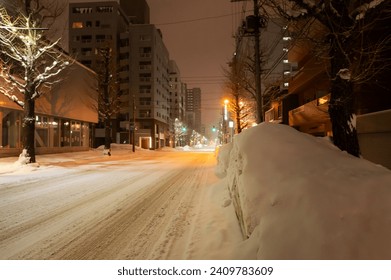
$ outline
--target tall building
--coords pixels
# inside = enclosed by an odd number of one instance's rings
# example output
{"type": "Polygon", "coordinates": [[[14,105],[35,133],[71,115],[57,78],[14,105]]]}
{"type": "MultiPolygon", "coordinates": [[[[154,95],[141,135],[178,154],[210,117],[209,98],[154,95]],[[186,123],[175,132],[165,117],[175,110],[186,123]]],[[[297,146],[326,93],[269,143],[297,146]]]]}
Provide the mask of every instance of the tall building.
{"type": "MultiPolygon", "coordinates": [[[[99,71],[100,64],[95,51],[109,45],[112,50],[112,54],[115,59],[115,73],[119,86],[121,104],[120,113],[112,121],[112,138],[115,143],[129,143],[135,138],[135,144],[144,148],[155,149],[170,145],[171,137],[169,126],[170,120],[169,54],[164,44],[161,32],[153,25],[149,23],[149,6],[145,0],[111,1],[86,3],[76,3],[70,4],[69,19],[69,27],[70,33],[69,50],[80,62],[96,71],[99,71]],[[130,137],[134,131],[136,137],[130,137]]],[[[104,130],[103,126],[96,128],[97,145],[103,143],[104,130]]]]}
{"type": "MultiPolygon", "coordinates": [[[[128,120],[129,94],[129,54],[127,37],[124,40],[122,34],[127,32],[130,23],[127,16],[120,5],[117,1],[107,1],[107,2],[73,3],[69,4],[69,50],[70,54],[83,64],[98,73],[102,72],[103,66],[100,57],[96,51],[101,48],[110,48],[113,62],[111,74],[115,76],[114,80],[119,82],[119,93],[123,102],[121,105],[121,114],[112,117],[111,126],[111,137],[114,142],[120,142],[121,131],[127,129],[120,126],[121,121],[128,120]]],[[[95,130],[95,147],[104,144],[104,123],[99,123],[95,130]]],[[[129,135],[126,131],[124,134],[129,135]]]]}
{"type": "Polygon", "coordinates": [[[135,101],[136,106],[131,106],[131,111],[136,120],[136,144],[144,148],[157,149],[171,144],[170,126],[170,119],[169,54],[163,42],[161,31],[151,24],[144,24],[142,25],[129,25],[130,55],[131,64],[130,71],[130,94],[135,101]]]}
{"type": "Polygon", "coordinates": [[[186,92],[187,88],[186,84],[182,82],[181,77],[180,71],[175,61],[170,59],[169,69],[170,79],[170,108],[171,106],[170,114],[170,118],[174,120],[177,118],[179,121],[184,122],[185,120],[185,106],[186,92]]]}
{"type": "Polygon", "coordinates": [[[197,131],[199,134],[201,131],[201,89],[199,88],[193,88],[191,89],[187,89],[186,100],[186,113],[187,123],[190,129],[197,131]]]}

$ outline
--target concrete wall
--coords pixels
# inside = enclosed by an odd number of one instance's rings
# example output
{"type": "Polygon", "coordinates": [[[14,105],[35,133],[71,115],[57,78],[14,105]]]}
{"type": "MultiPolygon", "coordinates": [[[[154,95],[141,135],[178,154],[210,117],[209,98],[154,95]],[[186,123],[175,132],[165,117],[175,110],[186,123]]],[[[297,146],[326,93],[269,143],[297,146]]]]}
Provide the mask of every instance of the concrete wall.
{"type": "Polygon", "coordinates": [[[359,140],[361,151],[363,158],[382,165],[390,169],[391,169],[391,110],[386,110],[373,113],[361,115],[357,117],[357,128],[359,140]]]}

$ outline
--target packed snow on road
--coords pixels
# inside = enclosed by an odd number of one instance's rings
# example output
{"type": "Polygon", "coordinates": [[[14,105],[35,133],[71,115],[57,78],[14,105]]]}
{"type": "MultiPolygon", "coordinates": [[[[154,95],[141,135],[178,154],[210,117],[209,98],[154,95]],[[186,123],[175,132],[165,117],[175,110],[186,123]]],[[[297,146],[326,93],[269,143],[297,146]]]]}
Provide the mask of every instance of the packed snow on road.
{"type": "Polygon", "coordinates": [[[341,152],[326,139],[309,136],[283,125],[263,124],[236,135],[233,142],[220,148],[217,158],[214,152],[197,149],[164,149],[160,151],[138,150],[133,154],[127,145],[113,145],[112,157],[104,156],[99,149],[86,152],[38,156],[39,164],[21,165],[16,158],[0,158],[0,259],[391,259],[391,171],[383,167],[341,152]]]}

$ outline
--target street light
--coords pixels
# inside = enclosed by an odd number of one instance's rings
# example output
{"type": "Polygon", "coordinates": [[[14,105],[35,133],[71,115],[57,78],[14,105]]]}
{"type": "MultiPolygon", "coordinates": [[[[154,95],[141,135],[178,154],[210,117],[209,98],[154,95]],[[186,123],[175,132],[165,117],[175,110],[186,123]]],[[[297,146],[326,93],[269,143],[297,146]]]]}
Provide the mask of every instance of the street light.
{"type": "Polygon", "coordinates": [[[224,120],[227,121],[228,119],[228,106],[229,100],[225,99],[224,102],[224,120]]]}
{"type": "Polygon", "coordinates": [[[227,143],[227,136],[228,118],[228,108],[229,100],[227,99],[224,100],[223,113],[223,143],[227,143]]]}

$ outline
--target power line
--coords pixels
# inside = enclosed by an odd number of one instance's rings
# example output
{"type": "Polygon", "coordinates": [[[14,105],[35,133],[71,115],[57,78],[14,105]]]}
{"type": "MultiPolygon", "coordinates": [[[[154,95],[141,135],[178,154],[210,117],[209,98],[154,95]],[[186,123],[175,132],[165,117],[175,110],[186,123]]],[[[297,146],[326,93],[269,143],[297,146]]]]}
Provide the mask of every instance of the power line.
{"type": "Polygon", "coordinates": [[[213,16],[200,18],[195,19],[185,20],[173,22],[159,23],[158,23],[153,24],[159,26],[166,25],[171,25],[178,24],[189,23],[193,22],[209,20],[221,18],[235,15],[240,13],[229,13],[231,14],[226,14],[217,16],[213,16]]]}

